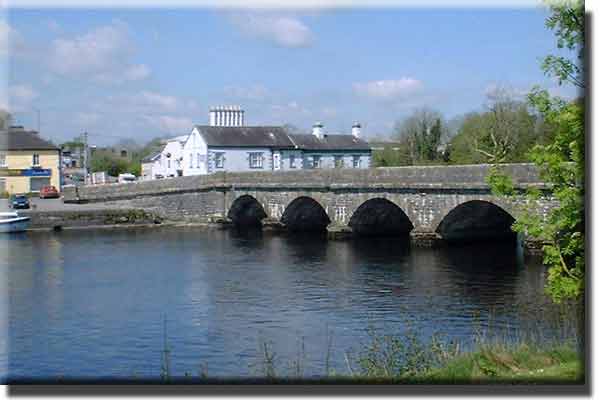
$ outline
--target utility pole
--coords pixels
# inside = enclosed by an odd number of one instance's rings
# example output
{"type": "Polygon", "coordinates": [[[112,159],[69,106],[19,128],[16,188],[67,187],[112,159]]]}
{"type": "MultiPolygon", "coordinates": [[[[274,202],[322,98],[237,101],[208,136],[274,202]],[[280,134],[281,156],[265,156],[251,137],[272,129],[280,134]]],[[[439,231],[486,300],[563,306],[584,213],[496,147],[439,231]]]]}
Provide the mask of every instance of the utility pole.
{"type": "Polygon", "coordinates": [[[84,131],[83,137],[84,147],[84,151],[83,155],[84,159],[84,166],[85,176],[84,180],[87,184],[89,168],[88,163],[89,159],[88,150],[88,133],[84,131]]]}

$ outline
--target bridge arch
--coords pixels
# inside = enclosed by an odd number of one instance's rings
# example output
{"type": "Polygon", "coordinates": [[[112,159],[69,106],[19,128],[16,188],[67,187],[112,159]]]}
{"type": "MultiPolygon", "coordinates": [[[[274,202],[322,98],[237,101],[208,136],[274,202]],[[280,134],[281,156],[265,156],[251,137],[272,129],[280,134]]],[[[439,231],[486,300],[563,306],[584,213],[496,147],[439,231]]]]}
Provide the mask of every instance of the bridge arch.
{"type": "Polygon", "coordinates": [[[232,204],[228,212],[228,217],[236,226],[261,226],[261,221],[268,216],[267,215],[260,202],[250,195],[244,194],[246,195],[239,196],[232,204]]]}
{"type": "Polygon", "coordinates": [[[471,200],[460,204],[453,208],[445,215],[437,226],[436,231],[441,237],[450,242],[465,242],[499,240],[515,240],[516,234],[512,231],[511,227],[515,219],[505,208],[489,201],[483,200],[471,200]]]}
{"type": "Polygon", "coordinates": [[[324,207],[317,201],[311,197],[307,196],[300,196],[291,201],[287,206],[282,214],[281,221],[289,231],[325,231],[331,221],[324,207]]]}
{"type": "Polygon", "coordinates": [[[353,213],[348,223],[354,234],[361,236],[401,236],[408,235],[414,226],[407,214],[397,205],[393,202],[385,198],[377,197],[368,200],[362,203],[353,213]]]}

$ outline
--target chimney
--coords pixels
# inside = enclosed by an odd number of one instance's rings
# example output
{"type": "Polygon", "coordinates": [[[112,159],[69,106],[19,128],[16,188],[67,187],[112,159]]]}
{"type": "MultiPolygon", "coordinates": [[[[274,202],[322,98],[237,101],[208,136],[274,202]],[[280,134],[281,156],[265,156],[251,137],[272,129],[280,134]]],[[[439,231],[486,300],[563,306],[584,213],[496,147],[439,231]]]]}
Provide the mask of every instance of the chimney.
{"type": "Polygon", "coordinates": [[[228,126],[233,127],[244,126],[244,110],[241,109],[240,106],[220,106],[216,107],[211,107],[209,111],[209,126],[228,126]]]}
{"type": "Polygon", "coordinates": [[[356,137],[354,138],[359,138],[360,136],[361,130],[361,126],[359,122],[354,122],[352,126],[352,136],[356,137]]]}
{"type": "Polygon", "coordinates": [[[316,122],[313,126],[313,132],[312,130],[313,135],[320,139],[323,139],[324,135],[323,124],[320,122],[316,122]]]}

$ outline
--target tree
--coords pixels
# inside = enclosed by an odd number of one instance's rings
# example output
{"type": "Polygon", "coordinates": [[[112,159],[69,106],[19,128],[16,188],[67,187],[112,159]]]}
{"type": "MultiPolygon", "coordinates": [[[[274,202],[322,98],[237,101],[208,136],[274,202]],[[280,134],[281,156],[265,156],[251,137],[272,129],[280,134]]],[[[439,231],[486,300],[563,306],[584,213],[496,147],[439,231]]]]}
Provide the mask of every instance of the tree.
{"type": "Polygon", "coordinates": [[[410,164],[429,163],[438,159],[437,149],[440,144],[443,134],[442,115],[438,112],[425,107],[417,110],[410,116],[402,122],[397,124],[395,130],[395,135],[400,141],[402,147],[406,147],[410,160],[410,164]]]}
{"type": "Polygon", "coordinates": [[[112,157],[106,154],[96,156],[92,156],[91,162],[90,164],[91,172],[98,172],[105,171],[109,175],[115,177],[122,173],[128,172],[130,165],[126,160],[119,159],[115,157],[112,157]]]}
{"type": "Polygon", "coordinates": [[[550,124],[526,102],[517,100],[510,88],[501,88],[495,90],[488,95],[488,100],[485,111],[469,113],[462,117],[462,122],[457,133],[450,142],[450,162],[457,164],[499,163],[528,161],[527,154],[534,145],[548,143],[553,133],[550,124]]]}
{"type": "MultiPolygon", "coordinates": [[[[518,216],[513,229],[546,242],[543,248],[545,262],[549,267],[546,290],[556,303],[564,300],[581,298],[584,292],[585,279],[585,144],[584,103],[583,99],[567,102],[559,98],[552,98],[546,90],[535,88],[528,96],[530,102],[555,130],[553,140],[548,144],[537,144],[530,153],[530,158],[539,168],[541,178],[550,185],[551,194],[558,202],[558,207],[552,210],[546,219],[540,217],[524,210],[518,216]]],[[[547,20],[546,25],[557,32],[558,46],[578,51],[577,60],[582,61],[582,49],[584,45],[583,2],[575,2],[550,5],[552,14],[547,20]]],[[[546,73],[555,75],[561,84],[567,82],[585,89],[585,84],[581,78],[582,68],[568,58],[548,56],[542,64],[542,68],[546,73]]],[[[514,190],[512,186],[507,184],[508,178],[499,173],[497,169],[493,169],[487,180],[496,194],[513,195],[514,190]]],[[[534,200],[539,198],[544,194],[538,191],[532,191],[528,194],[534,200]]]]}

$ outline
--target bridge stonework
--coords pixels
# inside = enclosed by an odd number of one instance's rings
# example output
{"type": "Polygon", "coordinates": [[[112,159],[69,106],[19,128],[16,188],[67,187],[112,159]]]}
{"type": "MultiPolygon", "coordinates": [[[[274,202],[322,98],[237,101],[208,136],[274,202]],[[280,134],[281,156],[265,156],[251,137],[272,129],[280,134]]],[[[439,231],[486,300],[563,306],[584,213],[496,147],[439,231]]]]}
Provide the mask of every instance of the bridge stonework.
{"type": "MultiPolygon", "coordinates": [[[[301,197],[307,197],[317,202],[323,209],[331,221],[331,226],[346,226],[358,208],[369,200],[380,198],[388,200],[404,212],[414,227],[413,234],[435,234],[444,218],[454,209],[469,202],[478,201],[494,204],[515,218],[523,206],[544,216],[557,204],[553,199],[547,198],[532,203],[523,196],[512,199],[494,196],[485,181],[490,165],[470,165],[465,166],[440,166],[381,168],[366,170],[318,170],[308,171],[219,174],[134,183],[70,188],[64,192],[64,202],[103,202],[118,207],[133,207],[146,209],[174,221],[206,222],[226,218],[235,201],[243,196],[251,196],[259,203],[270,220],[280,220],[286,210],[293,201],[301,197]]],[[[519,188],[535,187],[544,188],[536,168],[530,164],[509,164],[502,167],[519,188]]]]}

